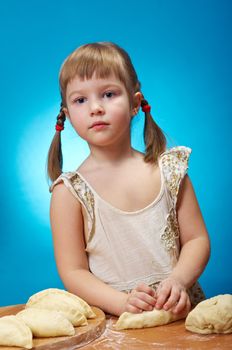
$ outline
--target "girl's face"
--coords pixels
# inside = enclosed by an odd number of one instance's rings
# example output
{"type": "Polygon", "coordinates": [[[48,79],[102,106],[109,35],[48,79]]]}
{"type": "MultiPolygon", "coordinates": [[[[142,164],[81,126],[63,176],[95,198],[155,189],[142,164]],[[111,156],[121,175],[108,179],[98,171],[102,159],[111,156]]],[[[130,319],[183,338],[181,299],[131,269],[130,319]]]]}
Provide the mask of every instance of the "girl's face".
{"type": "Polygon", "coordinates": [[[136,93],[134,97],[134,105],[131,109],[127,92],[123,83],[113,75],[104,79],[93,77],[88,80],[81,80],[78,76],[67,84],[66,96],[67,108],[64,109],[66,114],[77,133],[91,145],[100,146],[106,146],[117,142],[121,142],[125,138],[130,138],[130,126],[131,118],[137,113],[140,106],[141,97],[141,93],[136,93]]]}

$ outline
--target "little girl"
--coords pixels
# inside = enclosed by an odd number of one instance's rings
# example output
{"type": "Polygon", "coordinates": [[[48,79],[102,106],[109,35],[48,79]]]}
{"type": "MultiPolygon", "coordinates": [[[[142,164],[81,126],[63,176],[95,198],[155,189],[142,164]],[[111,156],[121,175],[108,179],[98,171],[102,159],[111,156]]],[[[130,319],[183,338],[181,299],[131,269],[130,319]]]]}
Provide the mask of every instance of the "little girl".
{"type": "Polygon", "coordinates": [[[68,57],[63,64],[60,73],[61,106],[56,125],[56,132],[49,151],[48,160],[48,174],[53,183],[50,189],[52,193],[50,216],[54,242],[55,255],[59,274],[67,290],[81,297],[90,304],[99,307],[109,314],[119,315],[125,311],[136,313],[155,308],[169,310],[176,314],[187,313],[192,306],[205,298],[197,280],[208,262],[210,247],[207,231],[187,172],[190,149],[182,146],[166,150],[166,140],[162,131],[151,117],[151,107],[143,96],[138,78],[128,54],[120,47],[112,43],[101,42],[81,46],[68,57]],[[60,134],[63,129],[66,116],[80,137],[87,141],[90,151],[89,155],[76,171],[62,173],[62,158],[60,134]],[[145,154],[132,148],[130,134],[131,121],[141,108],[145,115],[144,138],[146,147],[145,154]]]}

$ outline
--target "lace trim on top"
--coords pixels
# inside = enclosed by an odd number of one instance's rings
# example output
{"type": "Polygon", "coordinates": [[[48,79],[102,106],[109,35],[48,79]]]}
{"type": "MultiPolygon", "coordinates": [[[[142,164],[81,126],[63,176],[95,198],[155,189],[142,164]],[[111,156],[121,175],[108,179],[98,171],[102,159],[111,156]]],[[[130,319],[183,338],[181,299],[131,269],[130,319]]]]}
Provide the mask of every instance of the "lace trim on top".
{"type": "Polygon", "coordinates": [[[161,236],[161,240],[164,244],[165,248],[170,254],[173,260],[173,264],[175,264],[177,260],[178,256],[176,240],[179,238],[179,227],[177,219],[176,210],[176,206],[180,184],[187,171],[188,167],[188,159],[192,149],[182,146],[178,146],[164,152],[160,157],[160,161],[164,177],[168,191],[169,192],[172,205],[170,209],[169,213],[166,219],[167,220],[167,224],[161,236]]]}
{"type": "Polygon", "coordinates": [[[165,228],[163,233],[161,235],[161,241],[162,241],[164,245],[166,250],[171,253],[172,251],[175,252],[176,248],[176,241],[179,237],[179,228],[175,212],[173,208],[171,208],[166,220],[167,220],[167,224],[165,228]]]}
{"type": "Polygon", "coordinates": [[[54,187],[54,186],[62,182],[63,182],[66,186],[71,192],[81,203],[84,207],[86,211],[87,215],[88,229],[88,243],[91,241],[94,235],[95,229],[95,211],[94,209],[95,205],[94,196],[91,190],[90,189],[81,177],[75,172],[68,172],[61,174],[55,181],[50,188],[51,193],[54,187]]]}

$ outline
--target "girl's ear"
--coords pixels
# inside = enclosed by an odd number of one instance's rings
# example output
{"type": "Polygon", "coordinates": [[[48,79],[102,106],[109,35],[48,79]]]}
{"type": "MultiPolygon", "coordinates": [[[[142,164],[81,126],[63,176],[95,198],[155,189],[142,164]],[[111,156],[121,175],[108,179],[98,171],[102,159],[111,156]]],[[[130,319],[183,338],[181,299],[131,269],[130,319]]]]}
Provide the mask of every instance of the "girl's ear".
{"type": "Polygon", "coordinates": [[[69,112],[67,107],[63,107],[63,111],[65,114],[66,118],[70,120],[70,117],[69,112]]]}
{"type": "Polygon", "coordinates": [[[136,92],[134,95],[133,101],[132,116],[135,116],[138,112],[141,105],[142,96],[141,92],[136,92]]]}

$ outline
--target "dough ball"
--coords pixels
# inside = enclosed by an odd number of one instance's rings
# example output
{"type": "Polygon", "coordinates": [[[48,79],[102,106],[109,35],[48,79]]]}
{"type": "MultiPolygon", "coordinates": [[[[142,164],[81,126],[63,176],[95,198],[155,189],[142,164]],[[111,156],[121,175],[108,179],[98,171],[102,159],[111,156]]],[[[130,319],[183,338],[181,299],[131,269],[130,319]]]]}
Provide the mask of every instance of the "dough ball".
{"type": "Polygon", "coordinates": [[[187,330],[198,333],[202,334],[221,333],[232,333],[232,295],[228,294],[224,295],[219,295],[203,301],[198,304],[188,315],[185,322],[185,326],[187,330]]]}
{"type": "Polygon", "coordinates": [[[173,314],[169,311],[153,309],[152,311],[146,311],[137,314],[135,313],[124,312],[119,318],[115,326],[116,329],[119,330],[127,329],[144,328],[158,326],[162,325],[167,324],[180,319],[184,317],[180,315],[175,315],[173,314]]]}

